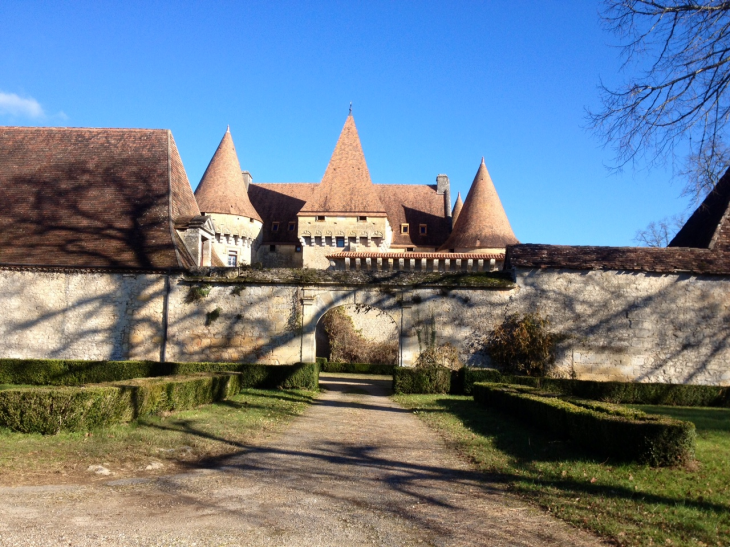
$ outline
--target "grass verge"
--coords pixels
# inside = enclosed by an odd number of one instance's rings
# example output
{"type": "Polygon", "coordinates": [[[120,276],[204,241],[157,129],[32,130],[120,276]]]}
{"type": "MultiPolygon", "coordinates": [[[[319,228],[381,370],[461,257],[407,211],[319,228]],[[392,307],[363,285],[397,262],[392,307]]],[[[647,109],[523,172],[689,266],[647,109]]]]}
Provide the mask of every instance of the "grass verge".
{"type": "Polygon", "coordinates": [[[301,414],[314,399],[316,393],[296,390],[262,390],[246,388],[240,394],[223,401],[190,410],[146,417],[131,423],[92,430],[87,433],[61,433],[51,436],[15,433],[0,427],[0,485],[79,483],[91,480],[113,480],[118,478],[168,473],[213,465],[220,458],[243,451],[249,446],[275,433],[293,418],[301,414]],[[104,465],[113,475],[101,476],[86,470],[91,465],[104,465]]]}
{"type": "Polygon", "coordinates": [[[396,395],[394,400],[412,411],[440,433],[449,444],[471,459],[479,469],[506,483],[509,489],[531,500],[557,517],[613,540],[620,546],[645,546],[668,545],[726,546],[730,544],[730,430],[730,409],[644,406],[635,407],[649,413],[664,414],[694,423],[697,429],[696,460],[692,467],[672,468],[653,468],[640,464],[595,460],[549,433],[530,428],[510,416],[476,404],[470,397],[447,395],[396,395]]]}

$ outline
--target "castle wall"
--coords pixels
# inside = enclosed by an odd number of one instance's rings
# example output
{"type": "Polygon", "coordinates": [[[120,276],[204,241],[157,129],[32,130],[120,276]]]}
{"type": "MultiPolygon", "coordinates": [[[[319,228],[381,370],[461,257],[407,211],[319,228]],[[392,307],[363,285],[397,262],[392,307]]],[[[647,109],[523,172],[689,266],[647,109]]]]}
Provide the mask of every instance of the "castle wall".
{"type": "MultiPolygon", "coordinates": [[[[214,281],[192,280],[179,275],[24,271],[0,270],[0,357],[88,359],[141,359],[181,361],[236,361],[280,364],[314,360],[316,324],[326,311],[340,305],[370,306],[388,314],[399,328],[402,365],[413,365],[420,350],[432,342],[455,345],[466,363],[477,367],[491,364],[480,347],[484,336],[508,314],[538,311],[550,319],[553,330],[565,335],[558,356],[556,374],[584,379],[677,382],[730,385],[730,277],[608,271],[516,270],[516,285],[510,288],[378,286],[357,281],[357,276],[382,274],[334,272],[326,275],[353,276],[353,283],[333,286],[315,278],[292,283],[287,270],[261,272],[268,279],[236,284],[223,277],[214,281]],[[211,284],[206,296],[192,301],[191,288],[211,284]]],[[[297,274],[306,278],[306,269],[297,274]]]]}

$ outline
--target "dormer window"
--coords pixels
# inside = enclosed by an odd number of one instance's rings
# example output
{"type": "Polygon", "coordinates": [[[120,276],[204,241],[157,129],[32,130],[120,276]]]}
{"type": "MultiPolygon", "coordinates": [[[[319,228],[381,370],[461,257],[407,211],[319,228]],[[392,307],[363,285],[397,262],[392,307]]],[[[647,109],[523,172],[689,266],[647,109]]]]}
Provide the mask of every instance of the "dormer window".
{"type": "Polygon", "coordinates": [[[290,221],[288,224],[288,231],[291,232],[295,230],[296,226],[296,222],[294,221],[290,221]]]}
{"type": "Polygon", "coordinates": [[[401,234],[409,234],[409,224],[407,223],[402,223],[401,226],[401,234]]]}
{"type": "Polygon", "coordinates": [[[427,235],[427,224],[420,224],[419,227],[419,231],[420,235],[427,235]]]}
{"type": "Polygon", "coordinates": [[[280,222],[272,222],[271,231],[274,232],[278,232],[279,230],[280,222]]]}
{"type": "Polygon", "coordinates": [[[317,222],[325,222],[325,216],[317,216],[316,219],[317,222]]]}

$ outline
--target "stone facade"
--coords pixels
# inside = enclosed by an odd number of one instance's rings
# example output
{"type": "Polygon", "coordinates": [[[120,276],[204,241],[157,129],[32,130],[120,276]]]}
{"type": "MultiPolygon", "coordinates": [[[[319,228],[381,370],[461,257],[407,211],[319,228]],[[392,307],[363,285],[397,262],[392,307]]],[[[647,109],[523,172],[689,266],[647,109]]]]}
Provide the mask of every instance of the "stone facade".
{"type": "Polygon", "coordinates": [[[330,279],[307,279],[306,270],[264,271],[256,278],[190,278],[182,275],[0,269],[0,335],[3,341],[0,357],[87,359],[142,359],[180,361],[237,361],[279,364],[314,361],[316,324],[327,311],[338,306],[367,306],[387,314],[398,327],[401,365],[412,366],[419,352],[431,342],[455,344],[467,365],[489,366],[489,358],[480,350],[482,338],[509,313],[539,311],[550,319],[553,329],[567,336],[560,349],[556,374],[586,379],[730,385],[730,300],[730,277],[636,272],[516,269],[515,284],[460,286],[414,274],[398,283],[397,273],[333,272],[330,279]],[[193,287],[211,285],[207,296],[193,300],[193,287]]]}

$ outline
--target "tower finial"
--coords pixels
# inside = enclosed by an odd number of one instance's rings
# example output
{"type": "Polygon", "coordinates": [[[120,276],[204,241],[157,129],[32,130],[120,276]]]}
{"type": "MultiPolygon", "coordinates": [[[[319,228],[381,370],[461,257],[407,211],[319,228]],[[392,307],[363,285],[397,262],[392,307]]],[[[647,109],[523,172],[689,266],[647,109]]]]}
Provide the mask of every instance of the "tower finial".
{"type": "Polygon", "coordinates": [[[349,115],[352,115],[352,102],[350,102],[349,109],[349,115]]]}
{"type": "Polygon", "coordinates": [[[484,156],[483,156],[481,160],[482,165],[483,164],[485,163],[484,156]]]}
{"type": "Polygon", "coordinates": [[[225,132],[229,133],[230,131],[230,126],[228,123],[227,127],[227,131],[225,132]]]}

